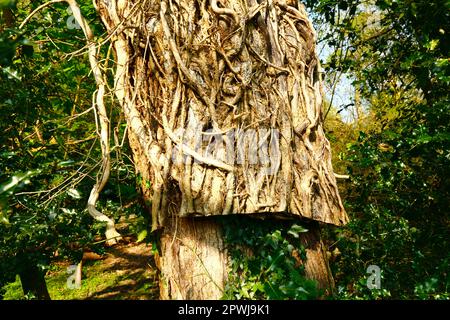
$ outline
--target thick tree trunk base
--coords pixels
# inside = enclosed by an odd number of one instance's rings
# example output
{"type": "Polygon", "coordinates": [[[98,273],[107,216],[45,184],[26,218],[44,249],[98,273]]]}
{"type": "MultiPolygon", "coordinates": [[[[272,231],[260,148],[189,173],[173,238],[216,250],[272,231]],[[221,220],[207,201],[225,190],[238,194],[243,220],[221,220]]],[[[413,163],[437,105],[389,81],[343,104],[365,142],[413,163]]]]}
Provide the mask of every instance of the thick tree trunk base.
{"type": "Polygon", "coordinates": [[[166,228],[161,237],[161,257],[159,263],[161,272],[160,283],[160,299],[174,299],[197,300],[220,299],[223,294],[223,289],[228,276],[227,267],[227,256],[223,240],[221,225],[214,219],[199,219],[179,218],[166,228]]]}
{"type": "Polygon", "coordinates": [[[36,299],[43,300],[50,300],[50,296],[47,288],[44,274],[37,266],[32,264],[28,264],[27,266],[22,266],[23,270],[21,270],[19,274],[24,294],[32,294],[36,299]]]}
{"type": "Polygon", "coordinates": [[[305,274],[307,278],[316,280],[318,284],[318,288],[324,290],[326,295],[331,295],[334,291],[334,280],[329,266],[325,248],[320,236],[320,227],[318,223],[312,223],[308,228],[309,232],[300,234],[300,239],[302,244],[305,248],[307,261],[305,263],[305,274]]]}
{"type": "MultiPolygon", "coordinates": [[[[228,276],[229,257],[223,240],[222,224],[214,218],[199,219],[179,218],[172,225],[165,228],[161,237],[161,256],[156,261],[161,272],[160,281],[160,299],[191,300],[198,300],[221,299],[228,276]]],[[[308,226],[309,232],[300,234],[302,243],[306,250],[305,273],[306,277],[317,281],[319,288],[324,290],[327,295],[333,293],[334,283],[329,267],[325,251],[320,237],[319,226],[315,223],[308,226]]]]}

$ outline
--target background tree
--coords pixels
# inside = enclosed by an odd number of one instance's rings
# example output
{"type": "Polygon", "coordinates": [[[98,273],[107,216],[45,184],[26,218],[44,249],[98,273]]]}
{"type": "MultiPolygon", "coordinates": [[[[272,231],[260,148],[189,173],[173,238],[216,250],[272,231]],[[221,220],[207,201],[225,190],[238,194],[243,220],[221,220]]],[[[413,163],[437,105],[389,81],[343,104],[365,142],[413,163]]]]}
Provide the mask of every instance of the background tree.
{"type": "Polygon", "coordinates": [[[334,52],[325,69],[346,72],[353,80],[354,87],[360,92],[367,110],[366,117],[354,126],[363,130],[356,141],[347,145],[347,150],[340,156],[352,178],[344,190],[346,204],[352,219],[347,229],[338,232],[331,250],[338,247],[342,253],[335,266],[343,297],[439,298],[448,296],[449,275],[447,269],[449,258],[448,254],[449,160],[449,36],[449,5],[447,1],[319,1],[311,4],[322,22],[327,20],[330,27],[328,41],[334,52]],[[369,291],[365,285],[365,269],[370,264],[379,265],[383,271],[382,290],[369,291]],[[372,14],[368,13],[367,6],[372,7],[372,14]]]}
{"type": "MultiPolygon", "coordinates": [[[[45,299],[49,297],[45,284],[44,276],[50,264],[56,257],[65,258],[75,263],[79,262],[85,248],[100,250],[101,244],[91,245],[105,227],[102,223],[95,224],[85,211],[86,203],[98,169],[100,153],[97,146],[95,117],[91,107],[92,93],[95,89],[95,84],[89,76],[90,68],[86,60],[86,55],[69,55],[76,49],[80,49],[80,31],[74,27],[68,29],[67,22],[71,16],[66,6],[57,6],[46,12],[40,20],[30,21],[19,31],[19,25],[40,3],[23,1],[15,6],[12,2],[2,7],[2,31],[0,35],[0,109],[1,150],[0,158],[0,288],[19,273],[25,296],[45,299]]],[[[133,213],[140,215],[138,202],[127,209],[116,210],[119,205],[136,202],[135,178],[130,161],[120,156],[120,150],[118,146],[114,151],[117,156],[112,163],[113,172],[110,184],[106,186],[101,206],[111,212],[114,207],[115,218],[133,213]]],[[[83,8],[88,16],[96,13],[91,5],[83,8]]],[[[118,123],[117,134],[123,133],[124,126],[118,123]]],[[[101,24],[96,26],[101,32],[101,24]]],[[[114,119],[118,113],[112,113],[114,119]]]]}
{"type": "MultiPolygon", "coordinates": [[[[190,220],[189,216],[213,216],[243,213],[268,215],[286,214],[338,225],[346,223],[347,219],[341,203],[331,165],[330,150],[321,125],[321,77],[315,51],[315,34],[302,5],[289,1],[271,1],[259,3],[255,1],[196,1],[113,1],[108,4],[97,0],[97,10],[110,35],[116,57],[115,92],[128,123],[130,144],[138,171],[153,187],[143,192],[151,202],[153,231],[163,226],[161,244],[162,296],[174,298],[220,298],[228,272],[227,259],[220,225],[213,218],[190,220]],[[260,158],[260,149],[248,149],[249,145],[260,147],[264,144],[270,146],[265,163],[256,163],[254,157],[260,158]],[[243,145],[243,154],[235,156],[230,150],[242,148],[237,140],[249,139],[245,130],[251,130],[257,134],[243,145]],[[209,155],[204,149],[213,139],[216,145],[209,155]]],[[[323,287],[331,284],[317,229],[310,238],[308,259],[312,264],[310,275],[320,280],[323,287]]]]}
{"type": "MultiPolygon", "coordinates": [[[[339,91],[339,77],[353,81],[348,100],[340,107],[331,93],[322,113],[311,107],[321,105],[315,95],[320,74],[313,44],[316,39],[301,7],[293,2],[263,1],[174,1],[162,2],[97,1],[97,13],[91,1],[71,1],[20,1],[1,1],[0,70],[1,143],[0,162],[0,283],[12,281],[16,273],[22,274],[25,292],[41,298],[47,297],[43,277],[57,250],[60,258],[77,262],[83,249],[105,230],[104,223],[94,224],[88,213],[99,218],[104,213],[112,221],[131,212],[123,204],[136,200],[135,179],[140,187],[150,214],[153,207],[153,227],[161,237],[159,245],[166,282],[161,282],[164,297],[220,297],[244,299],[312,299],[320,294],[306,276],[328,286],[330,279],[322,254],[327,251],[338,285],[338,298],[362,299],[385,298],[448,298],[449,112],[448,4],[444,1],[306,1],[320,34],[319,41],[329,45],[331,54],[323,63],[326,85],[339,91]],[[320,243],[317,222],[271,219],[284,203],[292,213],[321,221],[343,217],[335,186],[329,180],[305,173],[321,158],[325,161],[316,170],[331,173],[330,159],[338,173],[348,173],[350,177],[339,186],[352,221],[345,228],[322,228],[326,246],[320,243]],[[280,147],[293,151],[291,157],[276,156],[276,139],[266,138],[268,161],[261,166],[245,153],[266,134],[245,135],[249,129],[278,128],[280,147]],[[245,142],[240,151],[243,156],[236,170],[228,171],[233,163],[224,156],[232,125],[237,125],[245,142]],[[382,269],[382,290],[368,290],[366,268],[373,263],[382,269]],[[234,188],[230,212],[246,213],[259,211],[262,221],[234,215],[201,218],[228,209],[230,185],[234,188]],[[259,171],[280,159],[281,173],[259,181],[259,171]],[[324,189],[331,190],[331,205],[322,206],[324,189]],[[332,158],[322,131],[334,146],[332,158]],[[347,112],[351,107],[356,115],[350,124],[347,112]],[[301,112],[294,112],[296,91],[301,112]],[[292,198],[282,197],[289,194],[289,178],[293,187],[292,198]],[[207,284],[198,294],[190,288],[207,284]],[[297,177],[311,177],[298,185],[297,177]],[[45,5],[26,19],[41,3],[45,5]],[[166,261],[185,261],[177,265],[166,261]],[[96,123],[95,111],[102,121],[96,123]],[[287,78],[287,90],[281,87],[287,78]]],[[[150,216],[136,205],[131,210],[144,220],[150,216]]]]}

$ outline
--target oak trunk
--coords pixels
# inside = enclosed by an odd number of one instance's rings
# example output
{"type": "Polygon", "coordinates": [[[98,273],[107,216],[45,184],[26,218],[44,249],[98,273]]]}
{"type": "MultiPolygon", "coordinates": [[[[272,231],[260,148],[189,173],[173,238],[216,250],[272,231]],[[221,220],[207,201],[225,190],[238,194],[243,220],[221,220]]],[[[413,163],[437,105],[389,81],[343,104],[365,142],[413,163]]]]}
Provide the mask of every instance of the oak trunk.
{"type": "MultiPolygon", "coordinates": [[[[107,0],[95,0],[97,9],[109,34],[116,66],[114,91],[127,121],[127,130],[137,172],[141,175],[143,194],[150,207],[153,230],[162,229],[160,266],[162,273],[162,298],[185,299],[203,299],[220,298],[227,275],[227,254],[220,227],[213,217],[221,215],[259,214],[300,218],[337,225],[344,225],[348,219],[340,199],[332,167],[330,146],[322,128],[322,88],[320,64],[315,51],[316,34],[300,2],[289,0],[107,0]]],[[[306,269],[308,276],[319,280],[322,287],[332,287],[332,281],[317,229],[302,238],[308,247],[306,269]]]]}
{"type": "MultiPolygon", "coordinates": [[[[171,227],[166,227],[161,238],[161,257],[157,257],[157,264],[161,272],[160,283],[160,299],[184,299],[190,300],[221,299],[224,293],[224,287],[229,276],[229,258],[227,248],[224,243],[222,225],[213,218],[205,219],[198,219],[182,218],[172,223],[171,227]]],[[[319,224],[311,224],[307,233],[300,234],[300,241],[306,251],[306,260],[304,264],[306,277],[317,281],[318,287],[324,291],[326,295],[332,294],[334,287],[334,281],[328,265],[326,254],[320,236],[319,224]]]]}

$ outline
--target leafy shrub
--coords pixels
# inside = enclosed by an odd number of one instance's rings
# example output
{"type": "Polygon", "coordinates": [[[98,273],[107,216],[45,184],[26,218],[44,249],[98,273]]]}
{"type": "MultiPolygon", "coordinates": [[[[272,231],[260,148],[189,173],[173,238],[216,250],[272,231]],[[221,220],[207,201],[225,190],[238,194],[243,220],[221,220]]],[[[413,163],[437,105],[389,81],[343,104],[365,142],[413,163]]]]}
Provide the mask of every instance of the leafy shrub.
{"type": "Polygon", "coordinates": [[[293,222],[285,222],[266,220],[260,221],[252,218],[241,217],[237,219],[224,219],[225,240],[231,256],[231,268],[228,281],[226,285],[224,299],[293,299],[297,300],[314,299],[319,296],[316,282],[305,278],[302,261],[306,261],[306,253],[299,240],[299,234],[308,230],[293,222]]]}

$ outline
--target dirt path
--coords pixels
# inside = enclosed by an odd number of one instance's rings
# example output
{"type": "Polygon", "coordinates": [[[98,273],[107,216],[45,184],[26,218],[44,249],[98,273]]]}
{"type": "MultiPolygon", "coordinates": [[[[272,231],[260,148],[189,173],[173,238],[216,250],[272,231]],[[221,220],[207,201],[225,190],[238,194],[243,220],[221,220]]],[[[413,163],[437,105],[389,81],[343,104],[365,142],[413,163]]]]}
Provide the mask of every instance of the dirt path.
{"type": "MultiPolygon", "coordinates": [[[[154,266],[150,245],[143,243],[130,243],[126,244],[119,244],[107,250],[106,256],[103,260],[96,262],[99,268],[99,272],[117,275],[115,280],[108,286],[90,294],[86,299],[131,299],[135,300],[150,299],[158,299],[158,282],[156,269],[154,266]]],[[[89,268],[89,261],[85,263],[84,268],[89,268]]]]}

